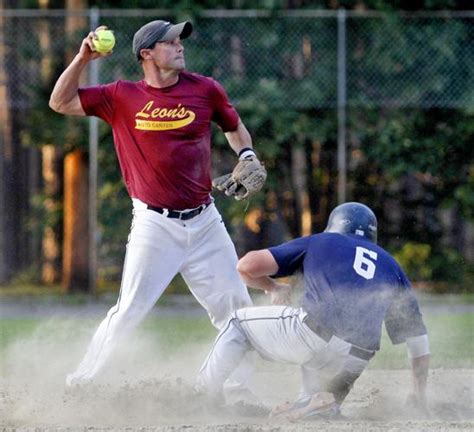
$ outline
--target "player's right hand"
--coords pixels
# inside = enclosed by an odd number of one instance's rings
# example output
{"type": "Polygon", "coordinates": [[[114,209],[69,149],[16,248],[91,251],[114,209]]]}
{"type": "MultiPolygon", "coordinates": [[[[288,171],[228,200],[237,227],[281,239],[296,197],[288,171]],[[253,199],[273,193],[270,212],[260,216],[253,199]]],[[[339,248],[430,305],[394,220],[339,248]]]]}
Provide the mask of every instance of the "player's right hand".
{"type": "Polygon", "coordinates": [[[99,26],[95,31],[91,32],[83,39],[78,55],[85,61],[89,61],[109,56],[113,52],[104,53],[100,53],[95,50],[93,43],[93,39],[96,38],[96,32],[101,29],[106,29],[106,26],[99,26]]]}
{"type": "Polygon", "coordinates": [[[276,305],[287,305],[291,304],[291,289],[292,289],[291,285],[283,283],[276,283],[275,288],[270,292],[271,296],[271,304],[276,305]]]}

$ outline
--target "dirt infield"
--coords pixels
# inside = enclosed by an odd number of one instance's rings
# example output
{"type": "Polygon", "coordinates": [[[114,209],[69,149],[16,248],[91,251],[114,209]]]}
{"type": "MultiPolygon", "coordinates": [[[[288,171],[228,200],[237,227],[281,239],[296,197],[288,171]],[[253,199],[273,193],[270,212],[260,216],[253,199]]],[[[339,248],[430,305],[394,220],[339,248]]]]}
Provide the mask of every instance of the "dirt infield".
{"type": "MultiPolygon", "coordinates": [[[[407,410],[404,405],[404,400],[410,387],[409,371],[368,370],[359,380],[343,406],[343,418],[336,420],[293,423],[270,421],[261,413],[238,410],[210,412],[203,407],[201,400],[192,393],[191,381],[169,376],[162,380],[151,379],[119,384],[107,383],[72,393],[52,382],[41,385],[3,381],[1,385],[0,414],[2,430],[7,431],[33,430],[37,431],[56,430],[71,432],[79,430],[96,430],[185,431],[204,431],[208,432],[229,431],[267,432],[286,431],[443,431],[474,430],[473,395],[473,370],[434,370],[430,372],[429,386],[430,414],[426,415],[407,410]]],[[[258,370],[253,390],[268,407],[293,397],[297,394],[299,380],[297,368],[271,365],[266,364],[264,368],[258,370]]]]}
{"type": "MultiPolygon", "coordinates": [[[[91,329],[80,329],[74,321],[61,338],[51,336],[48,322],[25,339],[19,339],[9,346],[3,361],[4,370],[0,379],[0,431],[62,431],[67,432],[92,431],[196,432],[246,431],[250,432],[319,431],[323,432],[372,431],[474,431],[474,369],[434,369],[430,371],[428,384],[429,414],[422,414],[406,409],[405,401],[411,388],[410,370],[367,370],[358,380],[342,407],[342,418],[337,420],[290,423],[282,421],[269,421],[265,414],[233,409],[216,412],[205,409],[202,402],[192,390],[195,376],[209,348],[197,343],[167,357],[152,333],[140,338],[135,336],[123,351],[118,350],[101,383],[88,389],[72,392],[64,388],[64,377],[75,368],[90,338],[91,329]]],[[[257,361],[257,367],[251,389],[267,408],[297,397],[300,382],[299,367],[257,361]]],[[[15,312],[32,312],[23,308],[15,312]]]]}

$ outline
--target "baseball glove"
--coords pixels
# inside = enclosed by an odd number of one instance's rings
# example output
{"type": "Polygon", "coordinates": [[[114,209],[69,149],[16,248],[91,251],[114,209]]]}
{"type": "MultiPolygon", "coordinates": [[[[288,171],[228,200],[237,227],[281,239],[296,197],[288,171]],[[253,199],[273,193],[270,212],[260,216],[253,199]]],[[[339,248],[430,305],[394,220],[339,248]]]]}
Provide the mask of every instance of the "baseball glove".
{"type": "Polygon", "coordinates": [[[226,195],[233,196],[237,200],[241,200],[250,196],[260,191],[263,186],[267,176],[267,174],[263,164],[255,157],[249,157],[238,162],[232,173],[221,176],[213,180],[213,186],[219,190],[224,191],[226,195]]]}

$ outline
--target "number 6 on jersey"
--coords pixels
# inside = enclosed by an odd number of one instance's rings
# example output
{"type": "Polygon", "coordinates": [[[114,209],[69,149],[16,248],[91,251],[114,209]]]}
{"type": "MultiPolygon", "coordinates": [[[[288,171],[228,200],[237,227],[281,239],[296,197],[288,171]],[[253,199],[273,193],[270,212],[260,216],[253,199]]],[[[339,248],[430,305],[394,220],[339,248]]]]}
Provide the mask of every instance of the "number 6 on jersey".
{"type": "Polygon", "coordinates": [[[373,262],[377,260],[377,253],[368,249],[358,246],[356,248],[356,252],[353,267],[356,273],[368,280],[373,278],[375,273],[376,267],[375,263],[373,262]]]}

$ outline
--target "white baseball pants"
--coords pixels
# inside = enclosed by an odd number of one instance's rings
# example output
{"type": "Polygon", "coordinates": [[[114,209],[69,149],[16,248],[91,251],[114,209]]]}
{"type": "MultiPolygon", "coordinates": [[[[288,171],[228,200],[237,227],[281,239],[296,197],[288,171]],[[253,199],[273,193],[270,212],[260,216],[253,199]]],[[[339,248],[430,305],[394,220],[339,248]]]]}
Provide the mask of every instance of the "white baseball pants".
{"type": "Polygon", "coordinates": [[[76,371],[67,377],[66,384],[71,385],[89,381],[103,368],[121,337],[132,330],[140,323],[155,304],[176,274],[181,273],[190,290],[199,303],[205,308],[214,326],[219,329],[223,328],[233,311],[252,304],[247,288],[241,280],[236,269],[238,258],[233,244],[216,207],[212,204],[196,217],[186,221],[168,218],[150,209],[142,202],[133,198],[133,219],[126,251],[122,280],[118,301],[110,310],[96,331],[84,357],[76,371]]]}
{"type": "Polygon", "coordinates": [[[237,366],[248,350],[255,350],[265,359],[277,362],[300,365],[302,373],[302,388],[300,399],[305,399],[320,391],[328,391],[334,393],[339,404],[344,399],[356,378],[363,372],[369,362],[350,355],[349,351],[352,345],[334,336],[327,342],[314,333],[303,321],[307,314],[303,309],[286,306],[264,306],[262,307],[248,307],[235,311],[226,326],[219,334],[212,349],[202,367],[197,379],[197,385],[214,397],[221,396],[223,383],[237,366]]]}

